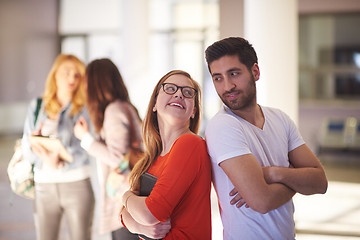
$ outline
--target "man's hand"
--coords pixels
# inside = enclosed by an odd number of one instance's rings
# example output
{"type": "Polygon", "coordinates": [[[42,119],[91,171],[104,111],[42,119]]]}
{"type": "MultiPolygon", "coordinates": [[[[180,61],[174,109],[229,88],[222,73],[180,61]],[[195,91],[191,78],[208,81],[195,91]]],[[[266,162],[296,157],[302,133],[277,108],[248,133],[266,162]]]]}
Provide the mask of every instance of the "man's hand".
{"type": "Polygon", "coordinates": [[[245,207],[248,208],[250,207],[246,204],[245,200],[240,196],[240,195],[236,189],[237,188],[233,188],[233,189],[229,194],[230,196],[234,196],[235,197],[231,199],[230,203],[231,205],[235,205],[236,203],[236,207],[239,208],[245,204],[245,207]]]}
{"type": "Polygon", "coordinates": [[[295,192],[305,195],[320,194],[324,194],[327,190],[328,183],[324,169],[319,160],[311,150],[304,144],[296,148],[288,153],[290,163],[288,167],[264,167],[262,168],[265,181],[269,184],[274,183],[278,183],[282,184],[295,192]]]}
{"type": "MultiPolygon", "coordinates": [[[[262,167],[263,172],[265,181],[269,184],[278,182],[277,179],[278,179],[278,175],[277,171],[284,169],[284,167],[279,167],[273,166],[275,167],[262,167]]],[[[288,168],[293,168],[295,167],[291,164],[290,163],[288,168]]]]}
{"type": "MultiPolygon", "coordinates": [[[[237,199],[244,199],[247,205],[253,210],[264,214],[285,204],[293,197],[294,193],[291,189],[282,184],[275,183],[271,184],[266,183],[261,165],[253,154],[246,154],[240,156],[234,157],[221,162],[219,165],[224,171],[231,181],[233,185],[240,194],[234,201],[237,199]]],[[[238,205],[244,204],[242,201],[238,205]]]]}

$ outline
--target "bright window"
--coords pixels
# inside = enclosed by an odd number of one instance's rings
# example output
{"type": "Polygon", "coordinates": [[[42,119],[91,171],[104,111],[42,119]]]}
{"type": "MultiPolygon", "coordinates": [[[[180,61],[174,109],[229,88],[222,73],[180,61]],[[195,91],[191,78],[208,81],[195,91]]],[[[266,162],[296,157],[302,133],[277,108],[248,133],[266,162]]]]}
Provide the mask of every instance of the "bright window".
{"type": "Polygon", "coordinates": [[[351,13],[349,14],[319,14],[301,15],[299,21],[299,39],[300,49],[299,53],[300,71],[300,99],[323,100],[360,100],[360,33],[359,29],[360,23],[360,13],[351,13]]]}

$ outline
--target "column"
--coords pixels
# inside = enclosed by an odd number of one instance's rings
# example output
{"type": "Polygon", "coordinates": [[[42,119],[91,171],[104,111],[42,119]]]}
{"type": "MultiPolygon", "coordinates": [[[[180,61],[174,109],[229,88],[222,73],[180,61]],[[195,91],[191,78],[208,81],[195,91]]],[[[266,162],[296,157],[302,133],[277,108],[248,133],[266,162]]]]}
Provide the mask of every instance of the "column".
{"type": "Polygon", "coordinates": [[[257,53],[259,62],[260,72],[260,78],[257,83],[258,103],[265,106],[269,106],[279,108],[285,112],[297,123],[298,119],[298,103],[299,99],[298,94],[298,23],[297,0],[220,0],[220,34],[221,38],[232,36],[242,36],[252,43],[257,53]],[[229,11],[225,12],[226,8],[229,11]]]}

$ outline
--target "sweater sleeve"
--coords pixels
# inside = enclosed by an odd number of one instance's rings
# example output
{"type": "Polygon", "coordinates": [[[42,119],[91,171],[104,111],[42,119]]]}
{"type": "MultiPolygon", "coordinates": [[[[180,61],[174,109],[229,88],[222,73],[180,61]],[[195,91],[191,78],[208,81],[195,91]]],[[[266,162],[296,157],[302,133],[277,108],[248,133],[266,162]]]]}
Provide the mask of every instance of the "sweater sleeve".
{"type": "Polygon", "coordinates": [[[174,210],[174,208],[178,206],[186,196],[193,182],[197,179],[202,168],[203,162],[204,161],[208,160],[206,146],[204,140],[195,135],[187,134],[179,138],[174,144],[166,160],[165,166],[156,183],[149,197],[145,200],[148,208],[157,219],[162,222],[166,221],[171,215],[174,210]]]}
{"type": "Polygon", "coordinates": [[[124,107],[128,107],[125,104],[117,101],[109,104],[105,111],[104,116],[103,130],[104,134],[104,141],[94,140],[89,147],[88,151],[90,155],[101,161],[107,165],[113,168],[117,167],[120,163],[124,156],[127,152],[129,147],[130,138],[129,133],[130,135],[130,123],[124,107]]]}

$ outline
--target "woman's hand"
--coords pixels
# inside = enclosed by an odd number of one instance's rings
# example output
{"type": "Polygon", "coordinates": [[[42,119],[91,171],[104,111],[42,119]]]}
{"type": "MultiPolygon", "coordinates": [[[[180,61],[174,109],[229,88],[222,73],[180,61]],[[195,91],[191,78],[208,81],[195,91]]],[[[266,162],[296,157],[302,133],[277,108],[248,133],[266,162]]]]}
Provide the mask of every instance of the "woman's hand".
{"type": "Polygon", "coordinates": [[[39,130],[33,130],[31,133],[31,135],[36,136],[41,136],[42,134],[42,128],[44,124],[42,123],[40,123],[39,128],[39,130]]]}
{"type": "Polygon", "coordinates": [[[36,143],[32,143],[31,146],[32,151],[41,159],[44,165],[44,167],[46,167],[54,169],[58,169],[64,166],[64,161],[60,159],[59,154],[59,152],[53,152],[49,151],[46,149],[40,144],[36,143]]]}
{"type": "Polygon", "coordinates": [[[150,238],[157,239],[163,239],[171,229],[171,224],[170,219],[164,222],[160,222],[153,225],[143,225],[137,222],[133,219],[129,213],[126,208],[124,208],[121,213],[121,220],[122,218],[124,224],[128,229],[130,232],[139,234],[144,235],[150,238]]]}
{"type": "Polygon", "coordinates": [[[152,226],[147,226],[141,225],[139,226],[141,234],[153,239],[163,239],[171,229],[171,223],[169,218],[166,222],[161,222],[152,226]]]}
{"type": "Polygon", "coordinates": [[[79,139],[81,141],[84,135],[89,132],[89,127],[87,122],[83,116],[80,116],[74,127],[74,133],[75,137],[79,139]]]}

